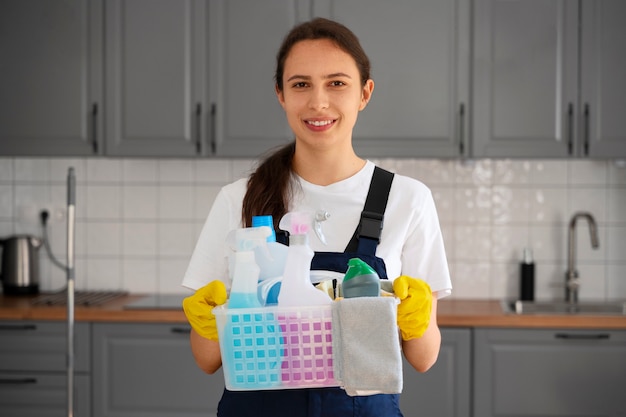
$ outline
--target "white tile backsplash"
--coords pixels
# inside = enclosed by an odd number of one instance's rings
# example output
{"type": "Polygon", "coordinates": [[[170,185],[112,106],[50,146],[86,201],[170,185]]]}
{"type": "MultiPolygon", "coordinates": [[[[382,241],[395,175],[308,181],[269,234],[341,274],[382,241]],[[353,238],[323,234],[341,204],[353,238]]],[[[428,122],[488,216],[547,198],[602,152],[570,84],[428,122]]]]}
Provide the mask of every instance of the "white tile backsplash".
{"type": "Polygon", "coordinates": [[[158,164],[157,160],[141,159],[125,159],[122,163],[122,179],[125,184],[134,183],[143,183],[154,184],[158,182],[158,164]]]}
{"type": "Polygon", "coordinates": [[[194,207],[193,200],[193,195],[194,187],[189,185],[180,185],[172,186],[169,185],[165,186],[161,186],[159,190],[159,202],[158,207],[159,219],[166,220],[185,220],[192,219],[194,207]]]}
{"type": "MultiPolygon", "coordinates": [[[[626,299],[626,184],[626,165],[610,161],[560,160],[483,160],[391,159],[372,160],[390,170],[419,179],[431,188],[438,210],[454,287],[452,297],[473,299],[517,297],[519,290],[519,263],[524,246],[532,248],[536,264],[536,299],[563,299],[567,254],[567,225],[573,212],[585,210],[593,214],[599,226],[600,249],[592,250],[587,225],[581,218],[576,226],[577,264],[581,277],[580,299],[626,299]]],[[[0,162],[0,237],[16,233],[28,233],[40,236],[39,213],[43,207],[50,211],[49,229],[52,249],[58,259],[65,264],[66,245],[65,226],[67,169],[75,167],[77,183],[76,289],[118,289],[139,293],[185,293],[180,283],[196,241],[212,203],[222,186],[249,173],[257,161],[245,159],[185,159],[11,158],[1,157],[0,162]]],[[[42,290],[58,290],[64,286],[65,272],[52,264],[41,249],[42,290]]]]}

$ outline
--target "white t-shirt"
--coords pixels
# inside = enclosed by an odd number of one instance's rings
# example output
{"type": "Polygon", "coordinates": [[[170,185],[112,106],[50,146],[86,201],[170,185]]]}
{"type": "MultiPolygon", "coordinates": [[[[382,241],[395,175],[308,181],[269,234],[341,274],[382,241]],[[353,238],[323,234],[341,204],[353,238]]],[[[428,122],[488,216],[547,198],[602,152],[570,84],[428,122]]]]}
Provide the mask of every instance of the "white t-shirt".
{"type": "MultiPolygon", "coordinates": [[[[381,239],[375,254],[385,261],[387,275],[390,280],[402,275],[420,278],[428,282],[433,292],[437,292],[439,298],[450,294],[452,286],[437,213],[431,192],[424,184],[415,179],[395,174],[385,212],[381,239]]],[[[327,186],[314,185],[297,176],[299,187],[288,211],[327,211],[331,216],[321,224],[328,245],[323,244],[314,232],[309,234],[309,244],[314,251],[343,252],[351,238],[359,222],[375,166],[370,160],[362,169],[352,177],[327,186]]],[[[225,242],[227,234],[232,230],[243,227],[241,220],[242,202],[246,191],[247,179],[241,179],[223,187],[217,196],[202,230],[182,283],[185,287],[195,290],[216,279],[222,280],[230,288],[227,258],[230,250],[225,242]]]]}

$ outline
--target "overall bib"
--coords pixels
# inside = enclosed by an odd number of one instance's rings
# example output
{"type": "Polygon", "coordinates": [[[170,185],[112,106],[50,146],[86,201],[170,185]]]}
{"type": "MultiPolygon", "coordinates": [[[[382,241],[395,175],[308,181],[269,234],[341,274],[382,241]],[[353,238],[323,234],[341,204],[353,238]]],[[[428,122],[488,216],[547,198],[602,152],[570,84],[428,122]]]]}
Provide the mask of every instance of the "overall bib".
{"type": "MultiPolygon", "coordinates": [[[[402,417],[399,405],[399,394],[382,394],[352,397],[339,387],[249,391],[230,391],[225,389],[218,406],[218,417],[398,417],[402,417]]],[[[376,167],[360,223],[345,251],[341,253],[337,252],[316,252],[311,263],[311,270],[325,270],[346,273],[348,260],[357,256],[370,265],[378,274],[381,279],[387,279],[387,275],[384,260],[375,255],[382,228],[383,215],[393,174],[376,167]]],[[[277,232],[277,241],[286,242],[286,235],[277,232]]]]}

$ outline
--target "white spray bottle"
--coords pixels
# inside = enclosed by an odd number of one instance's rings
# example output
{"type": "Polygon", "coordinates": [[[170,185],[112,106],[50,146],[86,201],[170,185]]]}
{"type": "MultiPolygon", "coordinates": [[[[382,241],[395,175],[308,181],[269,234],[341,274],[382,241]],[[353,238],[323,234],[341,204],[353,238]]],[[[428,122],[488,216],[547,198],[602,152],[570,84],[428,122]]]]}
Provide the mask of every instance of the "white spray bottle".
{"type": "Polygon", "coordinates": [[[266,239],[272,232],[270,228],[266,226],[257,227],[242,228],[231,231],[226,239],[235,250],[234,269],[230,294],[228,308],[251,308],[262,307],[257,296],[257,286],[260,270],[255,260],[255,254],[254,249],[258,247],[266,247],[266,239]]]}
{"type": "Polygon", "coordinates": [[[310,271],[311,263],[314,253],[308,244],[308,232],[317,225],[315,213],[303,212],[291,212],[284,215],[279,224],[280,229],[289,231],[289,244],[282,282],[278,299],[278,307],[295,306],[324,305],[332,303],[331,298],[325,293],[315,288],[312,284],[310,278],[310,271]]]}

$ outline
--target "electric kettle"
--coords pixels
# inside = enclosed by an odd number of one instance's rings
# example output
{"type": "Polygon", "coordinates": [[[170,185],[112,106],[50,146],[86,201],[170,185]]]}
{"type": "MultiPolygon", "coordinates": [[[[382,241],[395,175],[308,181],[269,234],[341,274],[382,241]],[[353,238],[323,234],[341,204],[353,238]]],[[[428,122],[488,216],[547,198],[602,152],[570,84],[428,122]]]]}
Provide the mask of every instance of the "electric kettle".
{"type": "Polygon", "coordinates": [[[2,282],[3,290],[5,295],[24,294],[36,294],[39,290],[39,257],[38,253],[39,249],[42,245],[43,241],[36,237],[28,235],[16,235],[0,240],[0,246],[2,246],[2,269],[0,275],[2,282]]]}

